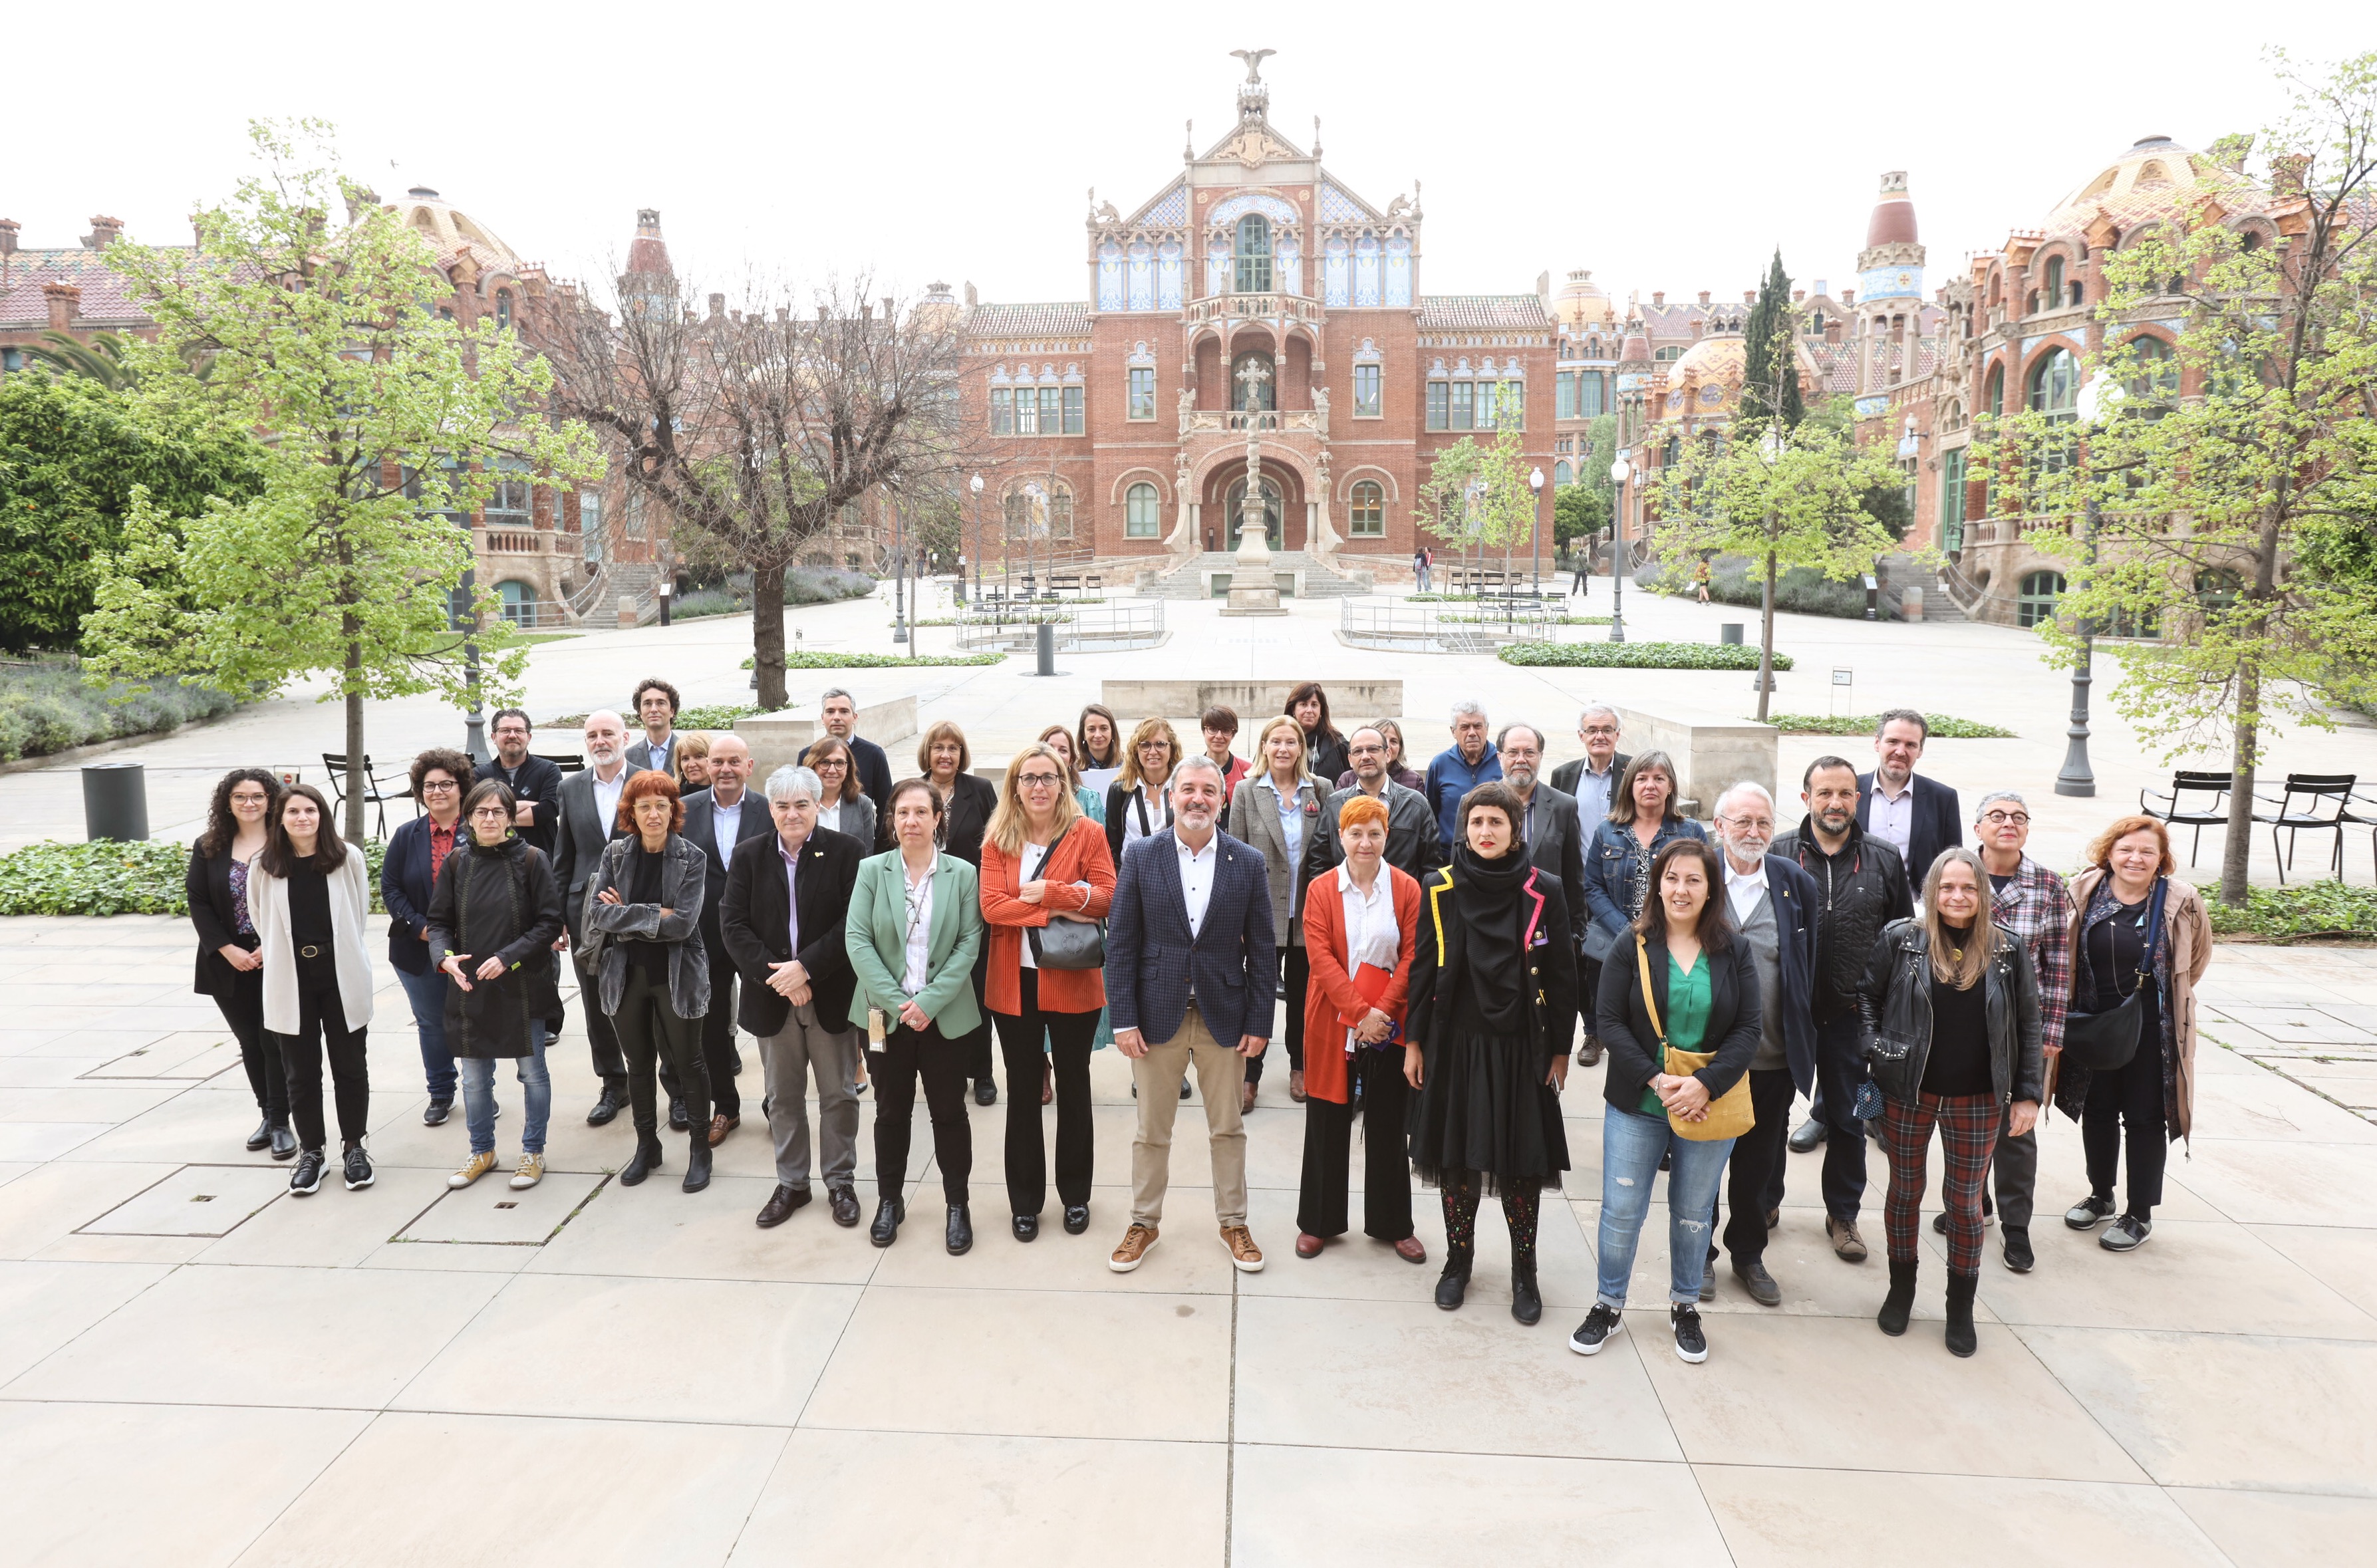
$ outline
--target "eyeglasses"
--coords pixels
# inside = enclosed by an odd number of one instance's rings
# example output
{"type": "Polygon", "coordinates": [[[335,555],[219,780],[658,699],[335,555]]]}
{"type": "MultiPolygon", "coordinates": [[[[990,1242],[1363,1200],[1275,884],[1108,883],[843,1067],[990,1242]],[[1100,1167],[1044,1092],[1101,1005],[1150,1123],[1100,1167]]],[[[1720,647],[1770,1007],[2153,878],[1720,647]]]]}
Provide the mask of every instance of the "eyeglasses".
{"type": "Polygon", "coordinates": [[[1162,741],[1148,741],[1141,743],[1137,750],[1142,753],[1167,753],[1170,749],[1169,743],[1162,741]]]}
{"type": "Polygon", "coordinates": [[[456,781],[449,779],[428,779],[424,781],[421,787],[424,792],[438,792],[457,790],[460,787],[456,781]]]}
{"type": "Polygon", "coordinates": [[[2010,825],[2025,826],[2032,820],[2026,813],[2008,813],[2001,811],[1992,811],[1983,814],[1982,820],[1992,826],[2001,826],[2010,825]]]}
{"type": "Polygon", "coordinates": [[[1722,825],[1737,832],[1762,831],[1771,832],[1774,824],[1770,818],[1735,817],[1720,819],[1722,825]]]}
{"type": "Polygon", "coordinates": [[[1027,774],[1019,776],[1018,783],[1021,788],[1055,788],[1059,782],[1058,777],[1052,774],[1027,774]]]}
{"type": "Polygon", "coordinates": [[[1616,726],[1585,726],[1581,732],[1585,737],[1615,737],[1620,732],[1616,726]]]}

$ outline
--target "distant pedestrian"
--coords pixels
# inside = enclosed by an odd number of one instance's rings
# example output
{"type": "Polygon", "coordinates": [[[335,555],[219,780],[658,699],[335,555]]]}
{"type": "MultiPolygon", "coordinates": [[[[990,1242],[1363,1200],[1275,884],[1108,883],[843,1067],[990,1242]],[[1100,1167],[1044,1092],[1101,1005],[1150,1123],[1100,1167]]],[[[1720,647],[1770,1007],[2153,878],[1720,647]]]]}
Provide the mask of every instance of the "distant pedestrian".
{"type": "Polygon", "coordinates": [[[1696,565],[1693,576],[1698,602],[1704,605],[1710,602],[1710,586],[1712,576],[1712,568],[1709,561],[1703,557],[1696,565]]]}

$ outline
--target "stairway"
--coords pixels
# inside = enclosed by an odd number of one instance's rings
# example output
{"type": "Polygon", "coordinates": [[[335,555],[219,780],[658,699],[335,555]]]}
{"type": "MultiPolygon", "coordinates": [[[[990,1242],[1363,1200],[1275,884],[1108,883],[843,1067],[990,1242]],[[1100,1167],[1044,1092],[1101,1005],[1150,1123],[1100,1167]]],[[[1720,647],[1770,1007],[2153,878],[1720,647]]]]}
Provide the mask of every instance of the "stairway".
{"type": "MultiPolygon", "coordinates": [[[[1209,598],[1211,574],[1230,572],[1236,564],[1234,552],[1206,552],[1165,571],[1141,576],[1137,591],[1141,597],[1188,600],[1209,598]]],[[[1302,573],[1302,597],[1312,599],[1338,599],[1362,596],[1374,590],[1369,572],[1340,573],[1323,565],[1303,551],[1274,552],[1270,558],[1274,574],[1302,573]]]]}
{"type": "Polygon", "coordinates": [[[1938,570],[1918,564],[1910,556],[1894,554],[1885,558],[1885,580],[1893,595],[1906,586],[1917,586],[1922,590],[1924,620],[1929,623],[1951,624],[1966,622],[1969,618],[1947,588],[1938,570]]]}

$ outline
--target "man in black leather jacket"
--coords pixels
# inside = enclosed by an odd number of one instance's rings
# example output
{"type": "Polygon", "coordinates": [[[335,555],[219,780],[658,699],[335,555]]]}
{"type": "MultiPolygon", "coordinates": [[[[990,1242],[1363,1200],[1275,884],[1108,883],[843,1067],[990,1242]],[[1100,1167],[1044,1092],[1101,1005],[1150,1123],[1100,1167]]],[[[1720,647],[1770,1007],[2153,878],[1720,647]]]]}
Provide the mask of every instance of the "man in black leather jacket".
{"type": "MultiPolygon", "coordinates": [[[[1828,1238],[1843,1261],[1863,1262],[1869,1252],[1857,1227],[1866,1180],[1865,1126],[1853,1115],[1857,1090],[1867,1076],[1861,1054],[1857,988],[1877,939],[1889,921],[1912,917],[1913,902],[1904,861],[1893,848],[1865,834],[1856,821],[1857,788],[1855,766],[1830,754],[1813,761],[1804,775],[1802,798],[1809,811],[1798,828],[1776,839],[1770,852],[1795,861],[1816,884],[1813,1007],[1817,1034],[1817,1088],[1810,1117],[1826,1146],[1822,1177],[1828,1238]]],[[[1811,1147],[1805,1126],[1792,1137],[1794,1147],[1811,1147]]]]}

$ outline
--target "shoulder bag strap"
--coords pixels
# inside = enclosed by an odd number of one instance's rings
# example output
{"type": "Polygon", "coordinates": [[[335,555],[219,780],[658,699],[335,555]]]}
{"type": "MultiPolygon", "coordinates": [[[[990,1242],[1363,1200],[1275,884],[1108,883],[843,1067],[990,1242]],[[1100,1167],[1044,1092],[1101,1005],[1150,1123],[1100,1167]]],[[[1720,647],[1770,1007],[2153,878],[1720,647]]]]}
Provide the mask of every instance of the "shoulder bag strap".
{"type": "Polygon", "coordinates": [[[2147,918],[2147,928],[2142,946],[2139,967],[2139,980],[2142,984],[2151,982],[2156,948],[2160,936],[2168,879],[2164,876],[2157,878],[2147,918]]]}
{"type": "Polygon", "coordinates": [[[1666,1039],[1655,1001],[1650,967],[1647,958],[1646,939],[1638,933],[1636,938],[1638,967],[1645,1011],[1660,1047],[1661,1071],[1665,1070],[1666,1039]]]}

